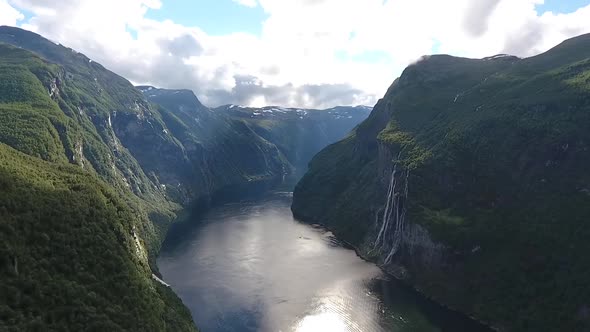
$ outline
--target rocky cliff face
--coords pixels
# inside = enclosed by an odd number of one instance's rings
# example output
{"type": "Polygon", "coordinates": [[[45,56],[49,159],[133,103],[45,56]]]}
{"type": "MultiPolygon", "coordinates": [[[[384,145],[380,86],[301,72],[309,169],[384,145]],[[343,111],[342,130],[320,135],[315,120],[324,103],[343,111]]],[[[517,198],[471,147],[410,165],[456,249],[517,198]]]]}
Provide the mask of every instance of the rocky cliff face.
{"type": "Polygon", "coordinates": [[[590,270],[590,264],[576,254],[589,249],[584,237],[590,233],[585,221],[590,214],[586,188],[590,174],[585,166],[590,159],[589,136],[585,128],[590,123],[589,74],[590,36],[586,35],[565,42],[544,54],[527,59],[499,56],[476,60],[439,56],[428,57],[407,68],[376,106],[370,116],[346,139],[323,150],[312,160],[309,171],[296,187],[292,209],[295,215],[304,220],[327,224],[341,236],[358,247],[363,254],[440,301],[489,322],[503,330],[584,330],[590,322],[579,313],[586,307],[590,289],[584,281],[590,270]]]}

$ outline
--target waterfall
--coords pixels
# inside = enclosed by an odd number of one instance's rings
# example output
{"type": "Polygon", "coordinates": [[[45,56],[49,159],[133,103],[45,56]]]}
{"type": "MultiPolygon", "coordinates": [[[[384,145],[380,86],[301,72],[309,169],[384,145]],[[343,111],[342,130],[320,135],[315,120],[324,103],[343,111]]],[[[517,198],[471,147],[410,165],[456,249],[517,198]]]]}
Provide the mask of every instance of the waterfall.
{"type": "MultiPolygon", "coordinates": [[[[393,198],[395,190],[396,182],[395,176],[397,171],[397,163],[395,163],[390,179],[386,201],[386,203],[383,214],[383,219],[382,217],[383,222],[374,245],[374,250],[379,246],[382,239],[383,239],[383,235],[386,230],[389,226],[390,219],[393,208],[393,198]]],[[[377,216],[378,219],[378,213],[377,216]]]]}
{"type": "MultiPolygon", "coordinates": [[[[379,249],[380,252],[388,252],[384,262],[386,264],[390,263],[395,255],[401,247],[404,241],[404,236],[406,220],[408,190],[409,170],[398,171],[398,166],[399,154],[393,168],[390,179],[383,213],[381,226],[374,244],[373,250],[379,249]],[[400,186],[403,186],[403,192],[395,192],[398,185],[398,181],[400,186]]],[[[376,223],[378,226],[379,218],[379,214],[376,214],[376,223]]]]}
{"type": "Polygon", "coordinates": [[[393,257],[398,250],[402,244],[405,230],[407,206],[406,202],[408,198],[408,186],[409,170],[406,170],[405,175],[405,183],[403,196],[396,195],[396,209],[397,213],[396,222],[396,227],[395,231],[393,235],[393,242],[389,253],[384,262],[386,264],[390,263],[393,257]],[[403,201],[399,201],[403,198],[403,201]],[[399,214],[401,209],[401,215],[399,214]]]}

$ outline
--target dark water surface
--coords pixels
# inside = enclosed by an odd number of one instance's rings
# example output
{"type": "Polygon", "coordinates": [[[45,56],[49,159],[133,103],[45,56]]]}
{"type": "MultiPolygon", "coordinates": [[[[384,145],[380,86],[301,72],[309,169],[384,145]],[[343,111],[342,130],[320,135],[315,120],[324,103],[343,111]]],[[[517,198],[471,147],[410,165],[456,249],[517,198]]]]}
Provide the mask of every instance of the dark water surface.
{"type": "Polygon", "coordinates": [[[376,266],[357,257],[354,251],[344,248],[332,233],[320,227],[301,223],[293,219],[290,209],[291,195],[286,192],[275,192],[263,198],[217,207],[194,222],[197,226],[168,240],[158,260],[158,265],[164,279],[182,299],[190,310],[197,325],[203,331],[450,331],[490,331],[474,322],[440,307],[387,276],[376,266]]]}

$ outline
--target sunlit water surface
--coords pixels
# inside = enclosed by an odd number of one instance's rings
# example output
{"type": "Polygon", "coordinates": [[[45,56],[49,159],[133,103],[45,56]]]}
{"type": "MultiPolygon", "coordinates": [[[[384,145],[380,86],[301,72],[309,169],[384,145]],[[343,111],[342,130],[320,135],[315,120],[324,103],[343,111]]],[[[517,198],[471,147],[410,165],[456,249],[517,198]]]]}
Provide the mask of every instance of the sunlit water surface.
{"type": "Polygon", "coordinates": [[[204,331],[446,331],[489,331],[470,320],[441,308],[394,280],[390,280],[378,267],[357,257],[354,251],[346,248],[328,231],[320,227],[301,223],[293,219],[290,209],[291,193],[276,192],[264,198],[217,207],[198,220],[194,220],[196,226],[180,235],[169,238],[158,260],[158,265],[164,279],[182,299],[191,312],[198,327],[204,331]]]}

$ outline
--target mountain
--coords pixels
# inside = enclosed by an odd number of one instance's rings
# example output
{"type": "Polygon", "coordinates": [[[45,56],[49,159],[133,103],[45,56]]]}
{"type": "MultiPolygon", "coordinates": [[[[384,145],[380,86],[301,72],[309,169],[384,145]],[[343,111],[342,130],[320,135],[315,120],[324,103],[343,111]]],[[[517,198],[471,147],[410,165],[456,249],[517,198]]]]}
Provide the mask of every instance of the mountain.
{"type": "Polygon", "coordinates": [[[229,115],[231,118],[238,119],[246,123],[259,135],[269,141],[274,142],[290,163],[301,174],[307,170],[307,165],[314,155],[328,145],[336,142],[347,135],[351,130],[368,116],[372,108],[364,106],[348,107],[336,107],[324,110],[275,107],[254,108],[232,105],[226,105],[214,109],[215,112],[229,115]]]}
{"type": "Polygon", "coordinates": [[[296,109],[277,107],[254,108],[232,105],[227,105],[211,109],[201,104],[192,91],[184,90],[161,89],[150,86],[138,86],[147,99],[157,106],[162,118],[174,136],[178,138],[182,145],[193,151],[196,144],[203,147],[202,156],[193,159],[195,169],[209,169],[216,174],[208,174],[212,180],[231,181],[231,168],[249,166],[251,170],[248,180],[267,177],[274,178],[297,172],[304,172],[310,159],[324,147],[347,135],[352,129],[368,116],[371,108],[365,107],[338,107],[326,110],[296,109]],[[204,159],[212,159],[202,165],[197,162],[204,159]],[[215,164],[215,168],[206,166],[215,164]],[[256,156],[263,150],[263,155],[256,156]],[[256,166],[256,162],[263,163],[256,166]]]}
{"type": "Polygon", "coordinates": [[[368,111],[360,111],[347,121],[335,118],[321,122],[317,128],[329,128],[329,134],[317,136],[310,147],[298,145],[300,141],[288,142],[289,133],[316,133],[315,124],[273,121],[271,125],[286,131],[269,131],[265,124],[203,106],[191,91],[158,89],[153,87],[134,87],[131,83],[83,55],[31,32],[11,27],[0,27],[0,203],[0,278],[0,330],[74,330],[195,331],[190,314],[173,292],[157,278],[156,256],[170,225],[184,209],[204,208],[217,199],[224,199],[280,181],[311,158],[310,151],[316,151],[343,136],[368,115],[368,111]]]}
{"type": "Polygon", "coordinates": [[[326,148],[314,157],[307,172],[295,189],[292,210],[301,220],[326,224],[341,237],[358,248],[361,254],[440,302],[483,320],[504,331],[584,331],[590,329],[590,262],[583,254],[590,251],[588,216],[590,212],[590,93],[590,34],[566,41],[542,55],[524,59],[502,55],[481,59],[469,59],[440,55],[425,57],[405,70],[374,108],[370,116],[345,139],[326,148]]]}
{"type": "Polygon", "coordinates": [[[174,139],[162,132],[163,124],[158,115],[138,91],[127,81],[73,50],[55,44],[33,33],[11,27],[0,27],[0,220],[1,293],[0,308],[0,331],[50,330],[69,331],[89,330],[186,331],[195,330],[190,314],[171,290],[153,278],[154,259],[166,227],[180,206],[166,199],[166,191],[156,185],[157,177],[148,176],[127,146],[133,137],[129,133],[135,130],[150,133],[152,141],[162,145],[175,146],[174,139]]]}
{"type": "Polygon", "coordinates": [[[174,187],[178,182],[189,195],[183,198],[187,201],[226,195],[232,192],[240,192],[247,186],[260,182],[276,181],[291,172],[291,166],[284,156],[274,143],[261,137],[245,123],[216,113],[201,104],[191,90],[169,90],[143,86],[139,88],[159,113],[168,133],[173,136],[181,148],[176,158],[162,158],[162,151],[147,151],[144,138],[139,138],[137,150],[150,153],[145,162],[146,167],[155,168],[158,174],[167,174],[166,187],[174,187]],[[171,178],[170,172],[179,173],[171,178]]]}

